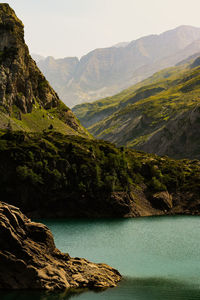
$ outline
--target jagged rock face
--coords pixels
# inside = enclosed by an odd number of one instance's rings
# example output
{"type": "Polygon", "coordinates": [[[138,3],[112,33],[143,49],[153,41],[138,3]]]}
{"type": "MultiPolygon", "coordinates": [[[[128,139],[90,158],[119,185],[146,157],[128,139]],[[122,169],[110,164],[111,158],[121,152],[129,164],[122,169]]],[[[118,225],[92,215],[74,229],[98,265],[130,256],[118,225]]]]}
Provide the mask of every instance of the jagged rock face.
{"type": "Polygon", "coordinates": [[[104,264],[94,264],[84,259],[76,258],[72,258],[67,254],[61,253],[55,246],[53,237],[51,232],[45,225],[33,222],[21,213],[19,209],[2,202],[0,202],[0,279],[0,289],[46,289],[50,290],[72,288],[81,288],[85,287],[92,288],[97,288],[114,287],[121,278],[121,276],[118,271],[104,264]]]}
{"type": "Polygon", "coordinates": [[[17,18],[13,10],[9,6],[8,4],[0,4],[0,101],[0,105],[4,107],[9,113],[11,106],[16,105],[24,113],[31,112],[33,104],[37,101],[43,108],[48,108],[57,106],[59,102],[59,98],[49,85],[45,78],[39,70],[29,54],[28,48],[24,41],[24,31],[22,22],[17,18]]]}

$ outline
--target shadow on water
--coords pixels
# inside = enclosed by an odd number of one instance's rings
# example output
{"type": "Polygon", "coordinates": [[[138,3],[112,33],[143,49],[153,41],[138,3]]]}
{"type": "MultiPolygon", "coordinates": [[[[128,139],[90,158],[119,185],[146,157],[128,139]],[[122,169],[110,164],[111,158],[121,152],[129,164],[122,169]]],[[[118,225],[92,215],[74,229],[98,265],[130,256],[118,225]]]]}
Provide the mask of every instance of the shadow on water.
{"type": "Polygon", "coordinates": [[[89,300],[96,300],[100,299],[107,300],[171,300],[195,300],[200,299],[200,287],[194,284],[190,284],[183,282],[170,279],[150,278],[132,278],[124,278],[117,288],[112,288],[102,291],[97,291],[95,292],[87,290],[80,290],[75,292],[71,291],[59,292],[45,292],[27,291],[23,291],[7,292],[9,291],[0,292],[0,299],[3,300],[64,300],[72,299],[89,300]]]}

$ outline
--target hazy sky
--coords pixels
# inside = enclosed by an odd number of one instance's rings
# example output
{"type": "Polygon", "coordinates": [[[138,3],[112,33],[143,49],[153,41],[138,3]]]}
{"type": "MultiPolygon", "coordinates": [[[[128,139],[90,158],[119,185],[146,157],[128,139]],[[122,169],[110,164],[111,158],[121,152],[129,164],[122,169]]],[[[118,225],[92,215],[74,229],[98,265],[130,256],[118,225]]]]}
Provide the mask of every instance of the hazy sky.
{"type": "Polygon", "coordinates": [[[7,0],[18,16],[23,22],[25,26],[25,38],[31,52],[46,56],[51,55],[56,57],[75,56],[81,56],[96,48],[107,47],[119,42],[130,41],[145,35],[162,32],[180,25],[191,25],[200,27],[200,0],[55,0],[7,0]]]}

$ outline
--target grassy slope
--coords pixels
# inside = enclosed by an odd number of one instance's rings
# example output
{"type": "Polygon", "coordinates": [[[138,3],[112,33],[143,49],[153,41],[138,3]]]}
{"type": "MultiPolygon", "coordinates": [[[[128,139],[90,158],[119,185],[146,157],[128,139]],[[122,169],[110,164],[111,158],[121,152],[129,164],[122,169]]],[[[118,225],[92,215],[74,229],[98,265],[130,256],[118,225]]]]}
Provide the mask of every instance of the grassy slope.
{"type": "Polygon", "coordinates": [[[191,68],[191,65],[187,64],[158,72],[148,79],[124,91],[119,95],[106,99],[95,102],[90,110],[86,111],[85,107],[78,106],[78,114],[75,107],[74,111],[78,117],[80,111],[82,118],[97,118],[99,113],[106,112],[113,106],[114,112],[98,122],[90,126],[88,129],[94,136],[114,142],[119,145],[126,145],[132,147],[137,147],[143,143],[160,130],[164,128],[168,122],[172,120],[180,114],[193,109],[200,103],[200,67],[191,68]]]}
{"type": "Polygon", "coordinates": [[[165,82],[167,78],[171,78],[177,75],[177,72],[184,73],[187,65],[169,68],[156,73],[152,76],[145,80],[135,85],[134,85],[118,94],[111,97],[109,97],[90,103],[86,103],[75,106],[72,110],[81,122],[86,128],[91,126],[95,122],[89,121],[96,118],[101,120],[108,116],[112,115],[112,114],[125,106],[130,103],[132,98],[137,94],[137,90],[148,88],[152,85],[153,86],[163,86],[163,81],[165,82]]]}
{"type": "Polygon", "coordinates": [[[67,124],[64,120],[60,119],[57,113],[57,108],[49,110],[44,109],[36,103],[31,113],[24,114],[20,112],[20,111],[16,106],[12,107],[12,112],[10,116],[6,113],[5,113],[3,109],[0,112],[0,128],[5,129],[9,127],[14,131],[22,130],[28,132],[39,132],[44,130],[48,130],[49,128],[53,126],[52,130],[65,134],[81,135],[91,137],[87,130],[81,126],[76,130],[67,124]]]}

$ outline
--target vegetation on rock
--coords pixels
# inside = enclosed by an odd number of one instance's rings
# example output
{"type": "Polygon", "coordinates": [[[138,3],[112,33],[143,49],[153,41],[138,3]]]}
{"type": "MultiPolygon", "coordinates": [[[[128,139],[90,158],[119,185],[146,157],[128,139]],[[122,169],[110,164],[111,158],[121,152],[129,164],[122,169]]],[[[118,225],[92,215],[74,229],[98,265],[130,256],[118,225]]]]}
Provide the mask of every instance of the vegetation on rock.
{"type": "MultiPolygon", "coordinates": [[[[24,42],[23,24],[18,19],[11,8],[6,4],[0,4],[0,37],[1,35],[0,48],[2,59],[0,65],[0,92],[1,96],[0,111],[0,146],[0,187],[2,199],[21,208],[30,215],[37,217],[82,216],[113,217],[184,213],[199,214],[199,162],[186,160],[178,161],[163,157],[147,154],[122,147],[118,148],[111,143],[100,140],[89,139],[89,135],[72,113],[60,100],[29,56],[28,49],[24,42]]],[[[130,145],[142,143],[158,130],[180,111],[184,120],[189,109],[193,109],[193,114],[189,116],[190,124],[197,124],[199,120],[199,111],[197,107],[199,86],[199,64],[197,60],[194,67],[188,64],[189,70],[182,66],[166,70],[139,84],[119,95],[115,98],[111,98],[111,111],[120,108],[115,114],[108,117],[105,121],[104,136],[112,136],[113,132],[118,133],[123,132],[123,141],[130,145]],[[177,70],[180,70],[177,78],[177,70]]],[[[93,127],[93,131],[100,136],[103,135],[98,128],[93,127]]],[[[170,128],[164,127],[167,133],[170,137],[170,128]]],[[[106,106],[108,101],[104,99],[102,106],[106,106]]],[[[184,143],[186,137],[180,136],[184,143]]],[[[96,105],[101,106],[100,102],[96,105]]]]}
{"type": "Polygon", "coordinates": [[[0,138],[0,186],[2,198],[7,202],[18,206],[30,215],[38,217],[73,216],[87,216],[106,217],[150,215],[168,213],[199,213],[198,207],[200,183],[200,165],[198,161],[182,160],[178,161],[124,148],[116,148],[113,144],[100,140],[91,140],[76,136],[68,136],[50,131],[43,133],[33,133],[2,131],[0,138]],[[160,200],[160,205],[154,203],[155,193],[168,191],[173,198],[172,207],[167,207],[165,201],[160,200]],[[187,202],[187,208],[183,209],[187,202]]]}

